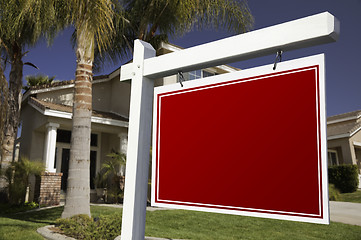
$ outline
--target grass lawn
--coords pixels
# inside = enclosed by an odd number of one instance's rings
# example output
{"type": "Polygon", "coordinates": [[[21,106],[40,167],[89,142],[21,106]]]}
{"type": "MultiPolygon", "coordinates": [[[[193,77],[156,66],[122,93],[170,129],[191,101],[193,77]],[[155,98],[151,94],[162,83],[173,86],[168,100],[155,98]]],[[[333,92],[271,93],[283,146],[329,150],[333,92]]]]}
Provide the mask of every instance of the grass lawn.
{"type": "Polygon", "coordinates": [[[50,209],[38,212],[11,214],[3,214],[3,210],[0,214],[0,240],[8,240],[12,239],[17,240],[17,239],[26,240],[42,240],[43,238],[36,232],[37,228],[47,225],[53,224],[56,219],[59,218],[62,212],[62,207],[50,209]]]}
{"type": "MultiPolygon", "coordinates": [[[[360,239],[361,233],[361,227],[332,222],[330,225],[324,225],[256,218],[219,214],[177,210],[163,210],[161,211],[147,212],[146,233],[147,236],[170,238],[195,239],[281,239],[340,239],[360,239]]],[[[36,229],[42,226],[53,224],[55,220],[60,216],[63,208],[59,207],[38,212],[14,214],[0,215],[0,239],[6,240],[29,239],[42,239],[42,237],[36,233],[36,229]]],[[[123,211],[121,209],[108,207],[92,206],[91,209],[93,218],[102,215],[108,215],[123,211]]],[[[121,224],[121,218],[118,223],[121,224]]]]}
{"type": "Polygon", "coordinates": [[[340,194],[338,201],[349,202],[361,203],[361,191],[359,188],[356,192],[350,193],[344,193],[340,194]]]}

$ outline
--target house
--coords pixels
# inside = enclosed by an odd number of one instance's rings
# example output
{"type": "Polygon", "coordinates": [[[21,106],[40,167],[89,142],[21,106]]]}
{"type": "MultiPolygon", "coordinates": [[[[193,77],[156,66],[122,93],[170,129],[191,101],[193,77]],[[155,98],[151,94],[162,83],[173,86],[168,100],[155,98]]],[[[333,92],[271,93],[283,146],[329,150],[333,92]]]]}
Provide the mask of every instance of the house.
{"type": "Polygon", "coordinates": [[[356,111],[350,112],[333,116],[327,118],[327,133],[328,155],[328,165],[353,164],[357,165],[359,169],[360,183],[359,188],[361,188],[361,109],[356,111]]]}
{"type": "MultiPolygon", "coordinates": [[[[66,191],[69,164],[70,146],[72,123],[72,107],[73,101],[74,81],[72,80],[37,87],[33,87],[24,94],[23,98],[21,115],[22,129],[20,141],[20,155],[28,157],[31,160],[40,160],[44,162],[48,174],[56,176],[57,174],[61,175],[61,190],[66,191]]],[[[112,150],[125,153],[127,148],[127,138],[129,114],[131,81],[120,81],[120,68],[108,75],[98,76],[93,78],[93,110],[91,120],[91,129],[90,176],[91,194],[95,196],[94,184],[93,180],[96,174],[100,169],[103,162],[107,160],[107,156],[112,150]]],[[[235,71],[238,69],[223,65],[221,66],[184,73],[185,80],[191,80],[203,77],[235,71]]],[[[181,48],[171,44],[167,44],[163,43],[156,55],[160,55],[181,50],[181,48]]],[[[176,75],[155,80],[155,86],[159,86],[178,82],[178,76],[176,75]]],[[[29,201],[35,200],[35,184],[31,184],[29,201]]]]}

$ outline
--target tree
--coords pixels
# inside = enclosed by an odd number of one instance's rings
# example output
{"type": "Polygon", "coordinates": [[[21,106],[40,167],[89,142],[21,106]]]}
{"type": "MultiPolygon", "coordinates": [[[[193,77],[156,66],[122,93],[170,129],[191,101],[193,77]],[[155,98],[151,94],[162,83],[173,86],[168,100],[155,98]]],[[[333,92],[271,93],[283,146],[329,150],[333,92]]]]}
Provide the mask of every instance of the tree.
{"type": "Polygon", "coordinates": [[[86,214],[90,216],[90,186],[89,181],[90,155],[91,118],[92,106],[92,70],[94,58],[95,45],[100,53],[110,45],[114,30],[113,21],[115,5],[111,1],[97,0],[74,0],[72,1],[64,1],[62,7],[66,10],[62,13],[68,13],[65,18],[75,29],[77,67],[76,67],[74,92],[71,147],[70,153],[68,183],[66,201],[63,213],[61,218],[67,218],[79,214],[86,214]]]}
{"type": "Polygon", "coordinates": [[[138,39],[151,43],[156,50],[162,42],[168,42],[168,37],[179,37],[188,32],[194,29],[202,29],[209,28],[226,30],[233,33],[243,33],[248,31],[252,28],[254,20],[252,15],[245,0],[143,0],[124,0],[122,3],[122,14],[118,15],[114,22],[116,29],[116,35],[112,47],[103,56],[97,55],[95,57],[103,57],[95,64],[104,63],[104,56],[109,58],[105,60],[118,60],[124,55],[124,51],[132,52],[133,40],[138,39]],[[120,50],[122,55],[117,54],[120,50]]]}
{"type": "Polygon", "coordinates": [[[2,71],[3,68],[0,65],[0,157],[1,159],[2,148],[1,148],[4,136],[5,125],[7,117],[8,103],[8,85],[5,77],[2,71]]]}
{"type": "Polygon", "coordinates": [[[52,83],[55,78],[55,76],[50,77],[45,75],[39,74],[37,75],[27,75],[25,78],[27,82],[27,85],[23,87],[24,90],[28,90],[32,87],[37,86],[49,84],[53,84],[52,83]]]}
{"type": "Polygon", "coordinates": [[[138,38],[150,42],[156,47],[162,41],[167,41],[168,36],[178,36],[196,27],[202,28],[207,27],[224,27],[233,32],[245,32],[251,27],[253,20],[246,3],[242,1],[228,0],[143,0],[105,1],[97,0],[75,0],[73,1],[64,1],[64,13],[68,13],[67,19],[75,28],[77,66],[76,70],[73,112],[73,122],[67,196],[62,218],[67,218],[77,214],[85,214],[90,215],[89,198],[89,170],[90,162],[89,158],[90,146],[92,99],[92,75],[94,60],[104,59],[116,61],[120,59],[124,53],[131,51],[134,40],[138,38]]]}
{"type": "Polygon", "coordinates": [[[17,135],[17,131],[20,121],[20,112],[22,96],[22,91],[23,65],[29,65],[34,66],[30,63],[23,63],[23,56],[27,53],[26,49],[35,45],[40,38],[44,36],[50,39],[54,36],[58,29],[56,24],[54,24],[54,7],[53,0],[0,0],[0,46],[1,56],[5,64],[0,66],[1,70],[0,73],[2,80],[6,77],[2,75],[4,71],[3,66],[10,62],[11,67],[8,84],[7,104],[8,108],[6,111],[6,121],[4,125],[4,133],[2,145],[1,168],[7,168],[10,164],[12,160],[15,139],[17,135]]]}

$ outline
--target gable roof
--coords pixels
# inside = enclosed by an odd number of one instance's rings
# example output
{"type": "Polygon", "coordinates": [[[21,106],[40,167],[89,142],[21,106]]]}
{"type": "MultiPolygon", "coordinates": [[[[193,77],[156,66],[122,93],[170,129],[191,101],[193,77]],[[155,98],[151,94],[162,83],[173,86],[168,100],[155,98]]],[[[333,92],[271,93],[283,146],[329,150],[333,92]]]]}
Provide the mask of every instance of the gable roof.
{"type": "Polygon", "coordinates": [[[339,138],[350,137],[357,133],[357,132],[361,130],[361,121],[358,120],[361,118],[361,110],[356,110],[358,111],[354,111],[329,117],[327,119],[327,136],[328,140],[337,139],[339,138]]]}
{"type": "MultiPolygon", "coordinates": [[[[49,116],[71,119],[72,117],[72,106],[63,105],[44,101],[37,99],[33,97],[29,97],[28,104],[37,110],[44,115],[49,116]]],[[[96,123],[100,123],[108,125],[112,125],[124,127],[128,127],[129,119],[114,113],[94,110],[92,112],[92,117],[91,121],[96,123]]]]}
{"type": "Polygon", "coordinates": [[[361,110],[356,110],[351,112],[340,114],[328,117],[327,120],[327,124],[330,124],[338,122],[346,121],[351,120],[355,120],[361,117],[361,110]]]}

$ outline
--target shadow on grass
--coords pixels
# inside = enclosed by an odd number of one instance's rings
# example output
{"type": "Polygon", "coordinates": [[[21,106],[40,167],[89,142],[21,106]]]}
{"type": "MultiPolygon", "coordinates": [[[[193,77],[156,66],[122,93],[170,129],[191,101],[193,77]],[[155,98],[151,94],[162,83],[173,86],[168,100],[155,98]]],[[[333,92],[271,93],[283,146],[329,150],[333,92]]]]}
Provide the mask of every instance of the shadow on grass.
{"type": "Polygon", "coordinates": [[[61,214],[63,210],[63,207],[53,207],[55,208],[41,210],[37,211],[32,211],[19,213],[7,214],[0,214],[1,218],[2,217],[13,219],[30,222],[34,223],[50,225],[50,224],[54,224],[56,219],[60,218],[61,214]]]}

